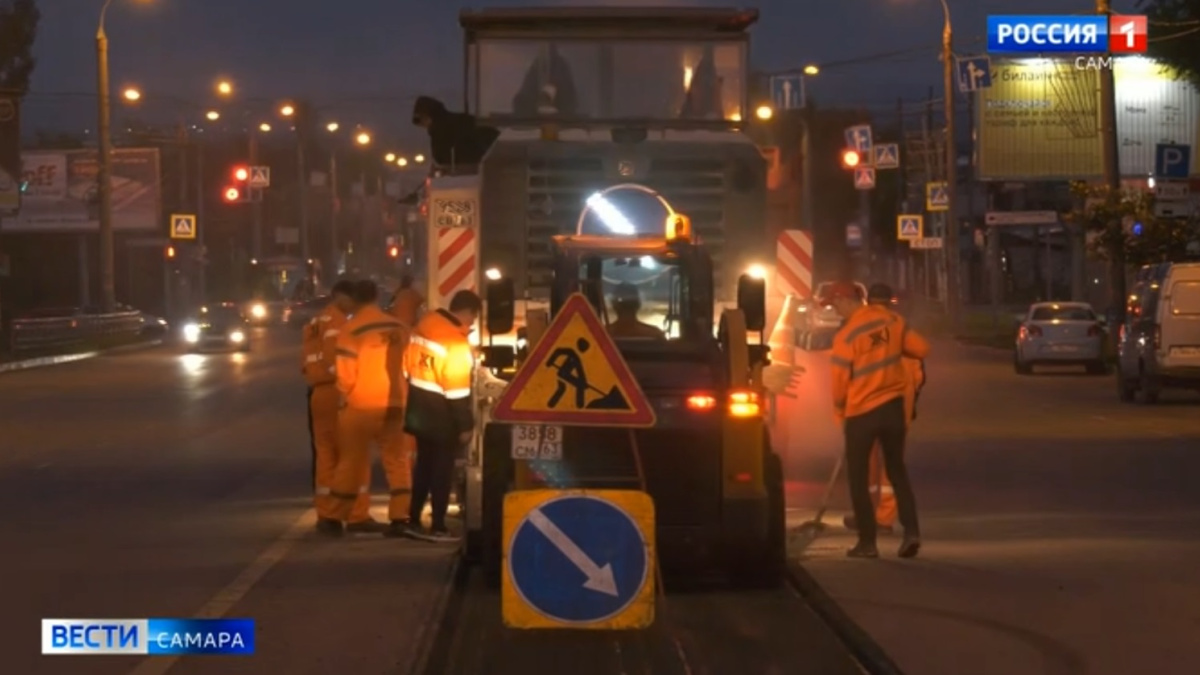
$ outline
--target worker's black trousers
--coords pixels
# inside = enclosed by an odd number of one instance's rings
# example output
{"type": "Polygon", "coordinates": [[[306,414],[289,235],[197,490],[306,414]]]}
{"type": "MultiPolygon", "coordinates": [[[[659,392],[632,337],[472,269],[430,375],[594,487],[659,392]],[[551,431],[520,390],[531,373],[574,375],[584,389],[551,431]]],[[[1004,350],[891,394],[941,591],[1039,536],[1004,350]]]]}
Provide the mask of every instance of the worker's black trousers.
{"type": "Polygon", "coordinates": [[[416,441],[417,453],[413,469],[412,494],[410,521],[415,524],[420,522],[420,518],[427,500],[431,501],[432,519],[432,527],[437,530],[445,529],[445,519],[454,478],[454,472],[458,451],[457,442],[434,440],[418,437],[416,441]]]}
{"type": "Polygon", "coordinates": [[[309,387],[306,392],[306,404],[308,416],[308,428],[310,436],[311,464],[312,489],[315,493],[316,487],[316,475],[317,453],[313,422],[313,412],[311,402],[313,388],[309,387]]]}
{"type": "Polygon", "coordinates": [[[875,545],[877,531],[874,506],[870,495],[869,474],[870,454],[877,441],[880,445],[886,472],[894,488],[899,520],[907,536],[919,536],[915,499],[904,460],[904,453],[907,429],[903,398],[899,397],[860,415],[846,418],[844,426],[846,461],[849,489],[861,544],[875,545]]]}

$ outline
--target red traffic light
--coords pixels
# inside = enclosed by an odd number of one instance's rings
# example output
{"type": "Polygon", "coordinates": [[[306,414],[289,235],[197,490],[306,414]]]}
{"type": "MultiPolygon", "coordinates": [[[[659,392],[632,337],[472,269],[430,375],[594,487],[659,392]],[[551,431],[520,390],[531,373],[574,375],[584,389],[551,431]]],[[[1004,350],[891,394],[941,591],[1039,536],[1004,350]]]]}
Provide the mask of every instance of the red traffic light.
{"type": "Polygon", "coordinates": [[[400,253],[399,247],[394,245],[389,248],[389,256],[392,258],[398,258],[400,253]]]}
{"type": "Polygon", "coordinates": [[[176,255],[176,250],[174,246],[168,246],[165,253],[167,258],[174,258],[176,255]]]}
{"type": "Polygon", "coordinates": [[[223,195],[226,202],[238,202],[241,198],[241,189],[231,186],[226,188],[223,195]]]}
{"type": "Polygon", "coordinates": [[[861,160],[860,154],[854,150],[845,150],[842,155],[842,164],[844,168],[855,168],[860,164],[861,160]]]}
{"type": "Polygon", "coordinates": [[[233,168],[232,175],[235,181],[240,182],[247,182],[251,174],[248,166],[237,166],[233,168]]]}

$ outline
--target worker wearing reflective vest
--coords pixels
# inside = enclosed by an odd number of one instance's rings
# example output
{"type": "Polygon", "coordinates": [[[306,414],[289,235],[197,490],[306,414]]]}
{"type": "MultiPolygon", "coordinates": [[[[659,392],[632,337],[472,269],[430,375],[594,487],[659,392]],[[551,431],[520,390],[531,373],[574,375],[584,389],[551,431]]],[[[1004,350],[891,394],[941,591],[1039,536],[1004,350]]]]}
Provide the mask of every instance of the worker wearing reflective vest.
{"type": "MultiPolygon", "coordinates": [[[[407,334],[411,335],[426,299],[414,286],[413,276],[405,274],[402,278],[388,308],[388,312],[403,324],[407,334]]],[[[398,515],[394,518],[385,534],[392,537],[407,536],[409,532],[408,519],[409,506],[406,502],[402,510],[397,510],[398,515]]],[[[416,439],[403,430],[403,422],[402,417],[399,422],[399,429],[394,429],[389,426],[388,434],[399,434],[403,456],[414,459],[416,455],[416,439]]],[[[407,401],[408,385],[406,379],[402,378],[398,386],[393,387],[393,398],[400,401],[407,401]]],[[[401,370],[403,370],[403,353],[401,353],[401,370]]]]}
{"type": "Polygon", "coordinates": [[[830,284],[820,303],[833,306],[846,321],[834,336],[831,358],[832,388],[835,416],[843,426],[848,480],[854,514],[858,527],[858,543],[847,552],[850,557],[877,558],[875,515],[869,489],[870,455],[875,444],[879,443],[886,471],[893,485],[901,523],[905,531],[899,551],[899,557],[914,557],[919,551],[920,539],[915,500],[904,461],[907,422],[904,398],[909,378],[902,361],[904,357],[923,359],[929,354],[929,344],[908,326],[902,317],[878,305],[865,305],[856,286],[848,283],[830,284]]]}
{"type": "MultiPolygon", "coordinates": [[[[897,506],[893,486],[885,470],[880,446],[877,442],[870,453],[869,470],[869,483],[871,495],[875,505],[875,519],[878,531],[889,532],[893,530],[897,515],[897,506]]],[[[904,357],[902,361],[906,374],[904,398],[905,410],[905,418],[910,426],[916,417],[916,404],[925,382],[924,362],[919,359],[904,357]]],[[[867,299],[868,303],[891,311],[895,296],[891,288],[885,284],[873,284],[868,291],[867,299]]],[[[851,530],[857,530],[857,520],[852,514],[844,518],[844,525],[851,530]]]]}
{"type": "MultiPolygon", "coordinates": [[[[354,284],[348,280],[341,280],[331,290],[331,303],[305,327],[303,338],[303,358],[302,371],[308,383],[308,409],[313,458],[314,505],[318,514],[318,530],[342,529],[340,521],[332,521],[337,505],[331,495],[337,458],[337,427],[340,395],[336,386],[336,344],[339,334],[356,306],[353,297],[355,291],[354,284]],[[337,528],[332,528],[331,522],[337,523],[337,528]]],[[[363,492],[356,497],[347,520],[349,528],[356,531],[371,531],[379,528],[369,515],[370,495],[363,492]]]]}
{"type": "Polygon", "coordinates": [[[411,458],[404,450],[402,441],[403,417],[402,371],[403,351],[407,341],[407,329],[397,320],[383,312],[377,304],[378,289],[373,281],[358,282],[355,298],[358,308],[339,334],[337,344],[337,387],[343,399],[338,418],[338,459],[333,482],[333,496],[338,502],[332,518],[338,522],[348,520],[358,495],[369,491],[372,443],[378,445],[390,492],[389,517],[392,521],[402,520],[407,513],[411,496],[411,458]]]}
{"type": "Polygon", "coordinates": [[[454,294],[447,308],[425,314],[418,323],[405,354],[405,365],[409,386],[409,397],[405,421],[406,431],[416,437],[417,454],[413,483],[414,491],[408,526],[409,536],[432,541],[454,541],[445,523],[456,460],[471,438],[474,428],[471,394],[474,366],[473,351],[468,338],[481,312],[482,302],[477,294],[464,290],[454,294]],[[431,528],[425,531],[421,526],[421,516],[427,499],[432,502],[431,528]]]}

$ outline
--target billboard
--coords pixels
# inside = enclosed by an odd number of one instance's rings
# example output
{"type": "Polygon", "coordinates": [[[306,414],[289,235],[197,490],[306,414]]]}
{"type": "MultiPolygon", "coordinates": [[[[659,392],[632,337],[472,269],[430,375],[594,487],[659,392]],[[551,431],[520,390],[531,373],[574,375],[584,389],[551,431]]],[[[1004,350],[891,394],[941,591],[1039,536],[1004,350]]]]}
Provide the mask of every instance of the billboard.
{"type": "Polygon", "coordinates": [[[16,97],[0,94],[0,216],[10,215],[16,212],[20,205],[20,178],[21,170],[19,101],[16,97]]]}
{"type": "MultiPolygon", "coordinates": [[[[1103,176],[1103,151],[1099,120],[1099,72],[1094,68],[1078,68],[1075,58],[993,60],[991,87],[979,91],[977,110],[977,174],[981,180],[1054,180],[1097,179],[1103,176]]],[[[1146,177],[1153,173],[1155,145],[1162,143],[1190,145],[1196,153],[1197,129],[1200,124],[1200,96],[1190,84],[1175,78],[1174,74],[1145,57],[1113,58],[1120,170],[1124,177],[1146,177]]]]}
{"type": "MultiPolygon", "coordinates": [[[[97,152],[93,150],[40,150],[22,152],[22,180],[25,185],[20,211],[15,217],[6,218],[2,226],[4,232],[39,233],[88,232],[98,231],[97,152]]],[[[113,225],[114,231],[153,231],[162,229],[160,190],[159,154],[157,149],[114,149],[112,159],[112,193],[113,225]]]]}

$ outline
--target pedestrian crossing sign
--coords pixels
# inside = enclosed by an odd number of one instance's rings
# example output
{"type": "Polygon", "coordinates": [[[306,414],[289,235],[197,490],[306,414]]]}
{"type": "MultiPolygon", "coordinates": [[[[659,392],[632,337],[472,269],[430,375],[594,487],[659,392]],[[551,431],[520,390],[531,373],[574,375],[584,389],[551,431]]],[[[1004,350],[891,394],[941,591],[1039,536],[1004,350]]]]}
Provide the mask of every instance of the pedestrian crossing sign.
{"type": "Polygon", "coordinates": [[[932,182],[926,184],[926,210],[932,212],[947,211],[949,208],[949,191],[945,182],[932,182]]]}
{"type": "Polygon", "coordinates": [[[492,411],[493,421],[509,423],[557,424],[591,427],[652,427],[656,422],[656,414],[614,342],[585,296],[577,293],[569,297],[498,400],[492,411]]]}
{"type": "Polygon", "coordinates": [[[197,229],[196,216],[193,214],[172,214],[170,217],[170,238],[175,239],[194,240],[197,236],[197,229]]]}
{"type": "Polygon", "coordinates": [[[923,236],[923,216],[919,215],[905,214],[897,216],[897,239],[904,241],[912,241],[921,239],[923,236]]]}

